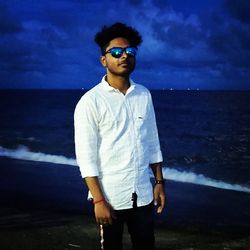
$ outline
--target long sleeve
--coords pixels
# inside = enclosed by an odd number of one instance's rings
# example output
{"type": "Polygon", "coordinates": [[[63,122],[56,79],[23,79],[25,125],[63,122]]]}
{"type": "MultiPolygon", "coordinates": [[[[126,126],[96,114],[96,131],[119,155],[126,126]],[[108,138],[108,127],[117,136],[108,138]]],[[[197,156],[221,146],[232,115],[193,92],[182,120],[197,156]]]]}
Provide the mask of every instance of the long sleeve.
{"type": "Polygon", "coordinates": [[[98,165],[98,157],[97,153],[98,137],[97,133],[98,129],[98,122],[94,104],[92,100],[86,96],[83,96],[77,105],[75,111],[74,115],[75,141],[75,145],[76,159],[82,175],[82,177],[99,176],[98,165]]]}
{"type": "Polygon", "coordinates": [[[148,132],[149,130],[148,139],[149,144],[150,160],[150,164],[161,162],[163,161],[162,154],[160,147],[159,139],[158,134],[158,130],[157,128],[155,114],[152,99],[151,94],[149,94],[149,107],[148,105],[149,110],[149,114],[150,118],[149,127],[148,132]]]}

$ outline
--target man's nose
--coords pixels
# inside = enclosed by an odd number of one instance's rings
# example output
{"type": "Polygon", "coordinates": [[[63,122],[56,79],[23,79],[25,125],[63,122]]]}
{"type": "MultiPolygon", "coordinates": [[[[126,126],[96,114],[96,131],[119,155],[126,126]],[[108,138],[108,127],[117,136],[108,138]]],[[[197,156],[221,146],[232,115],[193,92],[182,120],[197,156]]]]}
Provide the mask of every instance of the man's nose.
{"type": "Polygon", "coordinates": [[[128,55],[125,50],[124,50],[122,54],[122,57],[126,57],[127,59],[128,55]]]}

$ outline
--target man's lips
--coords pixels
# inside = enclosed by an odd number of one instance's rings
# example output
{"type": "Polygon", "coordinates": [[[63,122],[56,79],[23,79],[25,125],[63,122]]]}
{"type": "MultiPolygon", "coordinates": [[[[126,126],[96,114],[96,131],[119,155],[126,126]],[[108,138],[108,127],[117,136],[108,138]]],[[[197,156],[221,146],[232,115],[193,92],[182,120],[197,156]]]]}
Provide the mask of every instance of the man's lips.
{"type": "Polygon", "coordinates": [[[126,61],[122,62],[118,65],[123,66],[129,66],[130,64],[126,61]]]}

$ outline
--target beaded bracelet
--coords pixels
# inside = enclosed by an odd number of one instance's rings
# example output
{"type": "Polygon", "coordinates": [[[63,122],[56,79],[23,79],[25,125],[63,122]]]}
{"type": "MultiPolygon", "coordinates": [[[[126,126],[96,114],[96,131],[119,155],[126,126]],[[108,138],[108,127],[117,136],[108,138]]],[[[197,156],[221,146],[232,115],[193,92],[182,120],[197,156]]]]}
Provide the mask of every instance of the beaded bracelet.
{"type": "Polygon", "coordinates": [[[94,201],[93,199],[93,203],[94,205],[101,202],[104,202],[106,200],[103,198],[99,199],[101,200],[94,201]]]}

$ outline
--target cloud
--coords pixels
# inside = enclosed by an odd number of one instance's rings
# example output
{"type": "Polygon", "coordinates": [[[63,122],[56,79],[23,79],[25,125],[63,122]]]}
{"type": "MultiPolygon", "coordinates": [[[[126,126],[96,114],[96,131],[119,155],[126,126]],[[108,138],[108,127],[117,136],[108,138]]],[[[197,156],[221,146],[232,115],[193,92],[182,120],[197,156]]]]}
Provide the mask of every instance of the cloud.
{"type": "Polygon", "coordinates": [[[136,7],[142,4],[143,4],[144,0],[130,0],[127,2],[133,6],[137,6],[136,7]]]}
{"type": "Polygon", "coordinates": [[[236,20],[231,18],[227,19],[223,18],[223,16],[217,13],[213,15],[215,21],[211,25],[211,31],[209,36],[207,40],[209,48],[214,53],[218,55],[218,57],[223,58],[226,66],[231,65],[232,68],[241,68],[244,72],[247,67],[250,66],[250,28],[248,24],[242,23],[236,20]]]}
{"type": "Polygon", "coordinates": [[[147,35],[155,46],[151,46],[151,54],[154,59],[154,63],[150,63],[150,58],[143,54],[146,63],[142,66],[145,70],[150,68],[152,74],[156,71],[167,72],[169,67],[172,71],[168,74],[164,74],[171,80],[178,82],[174,76],[174,72],[182,76],[183,81],[188,81],[191,85],[194,80],[208,84],[205,86],[210,89],[215,82],[222,84],[231,88],[249,88],[249,77],[250,53],[249,49],[250,45],[250,32],[249,25],[245,23],[241,23],[233,18],[228,17],[223,9],[215,9],[207,15],[202,17],[192,13],[185,15],[170,8],[162,10],[151,8],[150,10],[151,16],[144,12],[145,20],[144,24],[148,32],[147,35]],[[150,25],[145,25],[150,21],[150,25]]]}
{"type": "Polygon", "coordinates": [[[169,2],[166,0],[152,0],[152,4],[162,10],[164,9],[168,9],[170,6],[169,2]]]}
{"type": "MultiPolygon", "coordinates": [[[[93,39],[96,32],[104,25],[108,25],[118,21],[124,22],[138,29],[143,38],[143,43],[139,50],[138,57],[138,66],[134,76],[149,85],[154,81],[159,87],[164,80],[183,87],[203,85],[206,89],[221,84],[225,84],[233,79],[239,79],[246,88],[249,81],[250,35],[249,22],[242,9],[247,8],[242,1],[223,0],[225,5],[212,9],[211,1],[204,6],[210,6],[210,12],[204,15],[199,14],[206,12],[193,12],[192,8],[172,0],[165,1],[157,0],[123,0],[115,3],[116,9],[111,1],[88,1],[72,0],[38,1],[28,0],[22,2],[15,0],[10,0],[4,4],[0,4],[0,32],[1,36],[0,45],[0,70],[1,84],[38,87],[55,87],[64,85],[66,87],[82,87],[91,83],[95,84],[105,71],[99,64],[99,50],[93,39]],[[186,8],[182,11],[182,6],[186,8]]],[[[195,6],[197,10],[202,7],[200,2],[199,7],[195,6]]]]}
{"type": "Polygon", "coordinates": [[[250,10],[250,1],[244,0],[236,0],[238,1],[232,0],[225,0],[225,6],[228,11],[231,15],[233,17],[237,19],[241,22],[245,23],[250,24],[250,14],[249,16],[250,10]]]}
{"type": "MultiPolygon", "coordinates": [[[[81,11],[76,8],[80,5],[75,0],[73,5],[71,1],[55,1],[55,5],[51,5],[46,2],[38,9],[31,5],[21,7],[23,9],[13,10],[20,15],[16,15],[22,20],[22,29],[18,30],[18,34],[13,32],[0,38],[0,70],[1,84],[9,86],[17,86],[19,82],[20,87],[29,85],[35,87],[45,86],[50,87],[67,84],[72,87],[81,82],[80,77],[82,73],[93,61],[91,58],[86,64],[86,55],[92,53],[93,49],[89,49],[93,44],[92,39],[87,42],[90,27],[85,26],[86,19],[79,14],[81,11]],[[83,17],[84,22],[78,20],[83,17]],[[54,16],[53,13],[61,13],[54,16]],[[66,9],[67,6],[72,8],[66,9]]],[[[11,19],[6,17],[10,12],[10,5],[5,7],[6,19],[11,19]]]]}
{"type": "Polygon", "coordinates": [[[202,33],[198,28],[194,26],[189,24],[185,24],[171,21],[164,22],[158,22],[157,20],[151,25],[153,25],[154,33],[157,39],[163,41],[161,42],[167,43],[174,48],[178,48],[189,49],[193,47],[198,42],[202,40],[203,33],[202,35],[202,33]]]}
{"type": "Polygon", "coordinates": [[[20,32],[22,31],[22,26],[21,24],[11,13],[5,4],[0,2],[0,34],[4,35],[5,34],[10,34],[20,32]]]}

